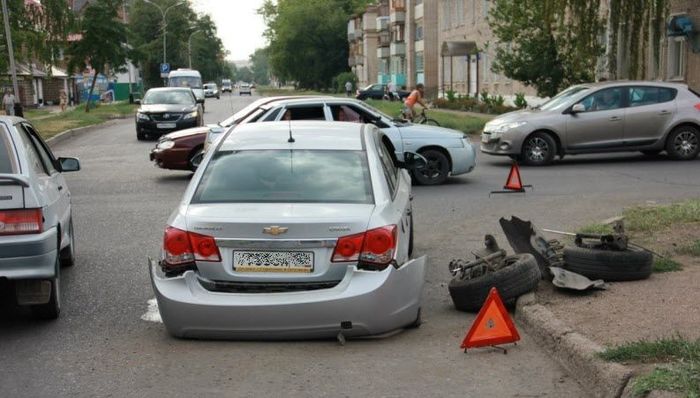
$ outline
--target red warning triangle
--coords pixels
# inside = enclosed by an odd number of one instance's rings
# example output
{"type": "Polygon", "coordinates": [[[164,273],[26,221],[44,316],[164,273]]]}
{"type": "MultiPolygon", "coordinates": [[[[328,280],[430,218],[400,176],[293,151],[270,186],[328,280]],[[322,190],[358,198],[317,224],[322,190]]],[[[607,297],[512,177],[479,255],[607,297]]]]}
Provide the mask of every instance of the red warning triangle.
{"type": "Polygon", "coordinates": [[[461,349],[489,346],[508,343],[512,343],[520,340],[520,337],[512,321],[505,308],[495,287],[491,289],[487,298],[461,345],[461,349]]]}
{"type": "Polygon", "coordinates": [[[504,189],[518,191],[522,191],[524,190],[519,170],[517,163],[513,162],[512,166],[507,179],[504,189]]]}

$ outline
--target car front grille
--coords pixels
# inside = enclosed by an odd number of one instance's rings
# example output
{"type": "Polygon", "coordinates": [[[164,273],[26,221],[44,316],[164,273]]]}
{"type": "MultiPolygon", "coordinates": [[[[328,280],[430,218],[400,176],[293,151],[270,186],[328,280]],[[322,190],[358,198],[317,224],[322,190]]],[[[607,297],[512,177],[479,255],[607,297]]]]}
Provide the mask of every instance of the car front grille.
{"type": "Polygon", "coordinates": [[[232,293],[275,293],[284,292],[307,291],[333,288],[340,283],[340,280],[317,282],[296,282],[292,283],[284,282],[241,282],[215,281],[199,278],[199,281],[205,289],[213,292],[232,293]]]}
{"type": "Polygon", "coordinates": [[[174,122],[179,120],[182,116],[182,114],[178,113],[159,113],[157,114],[150,114],[151,119],[157,122],[174,122]]]}

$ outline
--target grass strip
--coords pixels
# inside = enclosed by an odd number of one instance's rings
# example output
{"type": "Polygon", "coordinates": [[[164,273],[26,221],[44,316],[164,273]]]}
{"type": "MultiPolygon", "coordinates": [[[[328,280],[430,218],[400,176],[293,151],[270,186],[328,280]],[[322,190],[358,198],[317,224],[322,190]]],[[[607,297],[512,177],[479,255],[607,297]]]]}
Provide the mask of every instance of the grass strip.
{"type": "Polygon", "coordinates": [[[690,244],[679,247],[677,251],[680,254],[692,256],[696,257],[700,257],[700,239],[698,239],[691,243],[690,244]]]}
{"type": "Polygon", "coordinates": [[[692,361],[696,362],[700,361],[700,339],[693,341],[689,341],[680,337],[675,337],[646,341],[642,340],[628,343],[608,348],[599,354],[601,358],[613,362],[632,362],[649,363],[673,361],[692,361]]]}
{"type": "Polygon", "coordinates": [[[675,224],[696,222],[700,222],[700,199],[695,199],[664,206],[640,206],[631,208],[624,210],[623,214],[626,228],[634,232],[650,232],[657,231],[675,224]]]}
{"type": "Polygon", "coordinates": [[[683,394],[688,398],[696,398],[700,397],[700,363],[696,362],[686,362],[667,367],[658,367],[648,374],[636,378],[633,383],[632,391],[635,396],[644,396],[654,390],[660,390],[677,392],[683,394]]]}
{"type": "Polygon", "coordinates": [[[31,122],[43,138],[46,139],[51,137],[66,130],[76,128],[99,124],[111,119],[118,118],[134,114],[137,105],[131,104],[127,102],[117,102],[112,104],[100,105],[86,113],[83,106],[61,113],[51,114],[49,117],[44,114],[25,114],[26,118],[31,122]]]}
{"type": "MultiPolygon", "coordinates": [[[[476,134],[480,133],[488,119],[465,114],[463,115],[452,112],[446,112],[432,109],[427,111],[428,117],[435,119],[442,127],[450,128],[461,131],[468,134],[476,134]]],[[[399,117],[403,104],[402,102],[398,102],[375,100],[367,100],[366,103],[372,106],[392,117],[399,117]]]]}
{"type": "Polygon", "coordinates": [[[681,264],[669,258],[660,258],[656,257],[654,261],[652,268],[653,273],[660,273],[681,271],[683,268],[681,264]]]}

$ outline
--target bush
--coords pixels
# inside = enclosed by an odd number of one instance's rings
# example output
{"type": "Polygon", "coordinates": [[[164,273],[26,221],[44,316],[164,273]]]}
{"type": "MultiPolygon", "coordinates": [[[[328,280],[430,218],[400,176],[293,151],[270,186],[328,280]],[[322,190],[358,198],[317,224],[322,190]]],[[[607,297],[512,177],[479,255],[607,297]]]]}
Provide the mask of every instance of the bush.
{"type": "Polygon", "coordinates": [[[447,98],[447,101],[452,103],[456,101],[455,92],[452,90],[448,90],[446,94],[447,98]]]}
{"type": "Polygon", "coordinates": [[[521,92],[515,94],[515,98],[514,103],[515,107],[521,109],[526,108],[528,104],[525,98],[525,94],[521,92]]]}
{"type": "Polygon", "coordinates": [[[354,88],[357,89],[357,76],[352,72],[343,72],[333,77],[333,88],[335,92],[340,93],[345,93],[345,84],[348,80],[352,83],[354,88]]]}
{"type": "Polygon", "coordinates": [[[510,107],[504,105],[505,99],[501,96],[490,96],[485,91],[480,94],[481,100],[477,97],[473,97],[452,94],[455,96],[451,101],[449,97],[449,92],[446,92],[446,98],[439,98],[433,101],[433,105],[438,108],[462,111],[493,114],[500,114],[516,110],[516,108],[510,107]]]}

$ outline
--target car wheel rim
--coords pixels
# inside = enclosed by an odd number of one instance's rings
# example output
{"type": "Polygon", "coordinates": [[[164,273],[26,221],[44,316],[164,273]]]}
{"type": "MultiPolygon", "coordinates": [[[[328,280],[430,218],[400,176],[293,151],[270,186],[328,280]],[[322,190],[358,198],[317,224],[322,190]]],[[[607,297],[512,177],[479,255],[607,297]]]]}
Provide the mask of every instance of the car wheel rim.
{"type": "Polygon", "coordinates": [[[547,158],[549,151],[549,147],[547,142],[543,139],[538,137],[534,137],[528,141],[526,148],[526,153],[529,160],[536,161],[543,161],[547,158]]]}
{"type": "Polygon", "coordinates": [[[421,175],[427,179],[431,180],[436,179],[440,177],[442,173],[442,164],[441,160],[434,156],[426,157],[427,162],[425,166],[417,170],[421,175]]]}
{"type": "Polygon", "coordinates": [[[688,156],[692,154],[697,150],[698,146],[698,139],[697,135],[690,131],[684,131],[677,135],[674,141],[674,147],[677,153],[683,156],[688,156]]]}

